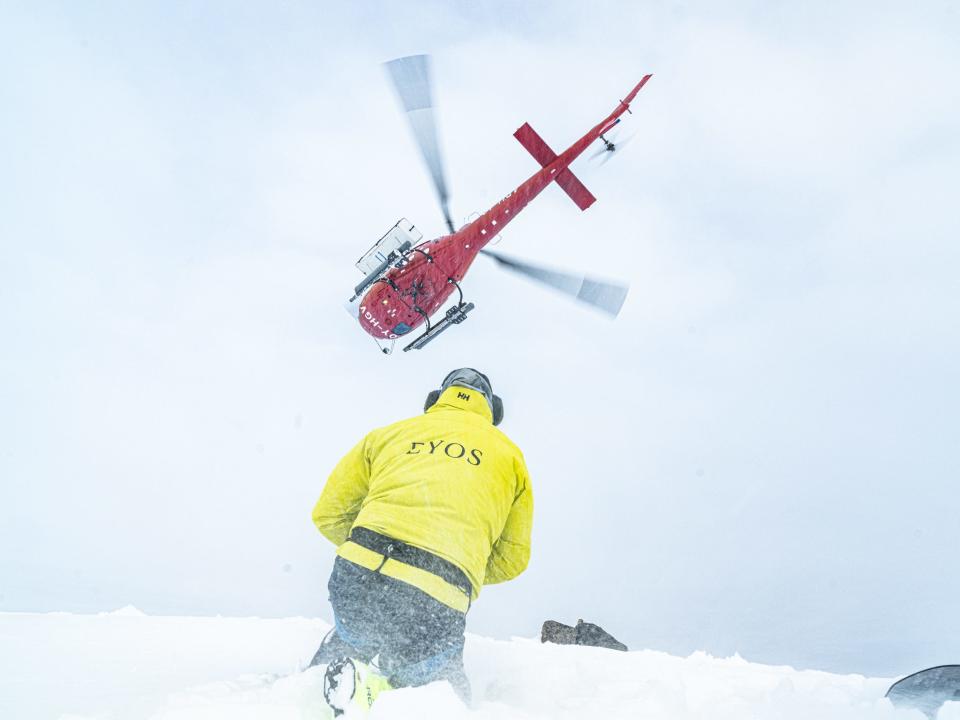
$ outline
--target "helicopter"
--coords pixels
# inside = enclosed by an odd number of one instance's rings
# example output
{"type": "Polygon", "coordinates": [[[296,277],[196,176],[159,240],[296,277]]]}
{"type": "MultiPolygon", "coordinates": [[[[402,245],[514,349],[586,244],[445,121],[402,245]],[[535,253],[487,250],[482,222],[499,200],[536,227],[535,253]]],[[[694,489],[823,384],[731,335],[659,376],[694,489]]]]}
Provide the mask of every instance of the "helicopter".
{"type": "Polygon", "coordinates": [[[523,124],[513,135],[542,167],[489,210],[456,230],[449,209],[449,197],[434,119],[429,55],[413,55],[392,60],[385,64],[435,188],[449,234],[427,241],[411,222],[401,218],[355,265],[366,276],[354,289],[346,307],[386,355],[392,352],[396,340],[423,325],[425,331],[403,348],[404,352],[422,348],[451,327],[463,323],[475,304],[464,300],[461,281],[479,253],[486,255],[506,269],[552,287],[615,317],[628,294],[625,286],[549,269],[512,258],[485,248],[522,209],[554,181],[582,211],[593,205],[596,199],[568,167],[597,139],[603,144],[593,157],[615,152],[619,143],[607,138],[635,97],[653,75],[645,74],[613,111],[563,152],[557,155],[527,122],[523,124]],[[455,291],[458,299],[442,313],[441,308],[455,291]]]}

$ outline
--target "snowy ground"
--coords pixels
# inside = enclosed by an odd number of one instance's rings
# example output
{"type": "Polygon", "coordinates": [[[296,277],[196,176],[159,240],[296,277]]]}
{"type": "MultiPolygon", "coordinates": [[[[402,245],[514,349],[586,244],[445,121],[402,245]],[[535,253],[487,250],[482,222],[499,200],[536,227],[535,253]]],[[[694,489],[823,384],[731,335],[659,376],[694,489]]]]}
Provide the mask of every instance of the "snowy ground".
{"type": "MultiPolygon", "coordinates": [[[[61,719],[66,720],[304,720],[324,718],[320,671],[300,672],[328,627],[323,621],[310,619],[151,617],[129,608],[114,613],[93,615],[0,613],[0,718],[7,720],[61,719]]],[[[385,693],[369,715],[372,720],[423,720],[429,718],[575,719],[642,718],[646,720],[741,719],[812,720],[878,718],[923,720],[921,713],[895,709],[882,697],[891,680],[752,664],[738,657],[720,659],[697,653],[684,659],[652,651],[624,653],[589,648],[546,646],[531,638],[501,642],[469,635],[466,656],[467,670],[474,684],[475,706],[467,710],[444,684],[385,693]]],[[[951,703],[940,712],[939,720],[960,720],[960,703],[951,703]]]]}

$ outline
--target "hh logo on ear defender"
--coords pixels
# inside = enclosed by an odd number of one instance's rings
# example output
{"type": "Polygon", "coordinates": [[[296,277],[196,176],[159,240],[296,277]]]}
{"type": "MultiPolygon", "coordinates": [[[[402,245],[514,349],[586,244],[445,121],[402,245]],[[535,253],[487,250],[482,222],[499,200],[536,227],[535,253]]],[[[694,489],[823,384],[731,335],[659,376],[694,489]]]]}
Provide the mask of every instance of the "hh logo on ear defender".
{"type": "Polygon", "coordinates": [[[466,393],[462,392],[458,392],[458,396],[457,394],[458,399],[463,399],[469,401],[470,399],[470,395],[466,393]]]}

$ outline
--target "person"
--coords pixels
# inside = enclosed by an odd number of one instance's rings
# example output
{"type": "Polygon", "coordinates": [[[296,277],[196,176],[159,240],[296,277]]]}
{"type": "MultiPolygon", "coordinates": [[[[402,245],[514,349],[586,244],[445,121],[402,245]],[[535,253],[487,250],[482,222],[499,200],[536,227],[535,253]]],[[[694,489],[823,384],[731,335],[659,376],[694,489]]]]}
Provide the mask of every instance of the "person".
{"type": "MultiPolygon", "coordinates": [[[[469,703],[470,687],[463,666],[465,617],[482,586],[511,580],[524,571],[529,561],[533,506],[532,489],[522,452],[497,426],[503,418],[503,404],[486,375],[470,367],[450,371],[439,388],[428,395],[424,414],[372,431],[341,460],[331,474],[312,512],[313,523],[338,549],[328,587],[335,623],[310,665],[328,664],[325,689],[334,692],[346,664],[353,668],[353,684],[365,682],[357,669],[377,658],[377,668],[390,687],[417,686],[441,679],[449,681],[464,701],[469,703]]],[[[376,694],[367,688],[368,702],[376,694]]]]}

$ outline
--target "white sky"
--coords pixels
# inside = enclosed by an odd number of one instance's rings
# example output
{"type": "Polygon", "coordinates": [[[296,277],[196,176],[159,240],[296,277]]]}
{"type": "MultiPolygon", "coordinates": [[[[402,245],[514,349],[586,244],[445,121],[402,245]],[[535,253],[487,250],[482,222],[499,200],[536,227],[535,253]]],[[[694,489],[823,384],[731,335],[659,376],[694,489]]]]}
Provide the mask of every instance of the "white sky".
{"type": "Polygon", "coordinates": [[[526,452],[537,499],[534,558],[522,580],[486,590],[470,615],[471,631],[500,637],[535,634],[544,618],[597,621],[630,645],[684,653],[695,649],[831,670],[894,674],[960,657],[957,454],[960,295],[957,190],[960,173],[960,15],[953,3],[545,3],[69,3],[5,2],[0,14],[0,609],[93,611],[133,604],[152,613],[330,615],[324,588],[334,552],[308,521],[310,509],[336,459],[371,428],[418,412],[426,394],[452,366],[473,365],[487,372],[507,405],[504,429],[526,452]],[[509,227],[499,248],[517,256],[630,281],[631,295],[615,323],[478,262],[464,286],[478,310],[426,351],[384,358],[340,307],[359,277],[352,262],[402,215],[432,236],[443,229],[433,194],[379,63],[417,51],[432,53],[454,216],[485,210],[537,168],[510,134],[526,120],[558,151],[603,117],[645,72],[655,73],[625,124],[640,132],[626,153],[600,168],[578,162],[575,171],[600,200],[585,214],[551,187],[509,227]]]}

